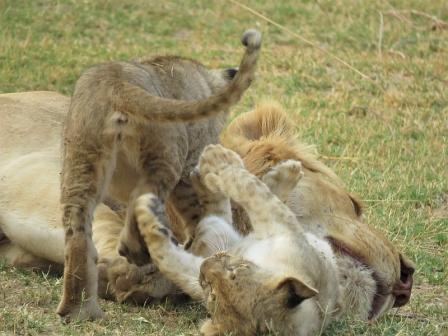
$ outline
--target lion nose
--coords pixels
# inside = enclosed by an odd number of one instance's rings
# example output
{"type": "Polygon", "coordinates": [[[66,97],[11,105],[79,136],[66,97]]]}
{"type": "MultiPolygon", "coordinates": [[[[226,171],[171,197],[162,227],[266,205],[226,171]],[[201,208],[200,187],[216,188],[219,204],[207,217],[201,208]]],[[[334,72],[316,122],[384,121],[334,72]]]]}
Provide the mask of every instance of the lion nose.
{"type": "Polygon", "coordinates": [[[400,262],[400,278],[397,282],[393,288],[392,293],[395,297],[394,307],[400,307],[404,305],[409,302],[411,295],[412,288],[413,282],[413,275],[415,271],[415,267],[413,263],[404,255],[400,254],[399,256],[400,262]]]}
{"type": "Polygon", "coordinates": [[[404,305],[409,302],[411,294],[411,290],[410,288],[408,289],[401,287],[395,286],[393,290],[393,295],[395,296],[395,300],[394,307],[400,307],[404,305]]]}
{"type": "Polygon", "coordinates": [[[411,295],[413,280],[413,278],[412,273],[404,274],[402,272],[400,280],[397,282],[393,288],[392,293],[395,297],[395,300],[394,307],[400,307],[404,305],[409,302],[411,295]]]}

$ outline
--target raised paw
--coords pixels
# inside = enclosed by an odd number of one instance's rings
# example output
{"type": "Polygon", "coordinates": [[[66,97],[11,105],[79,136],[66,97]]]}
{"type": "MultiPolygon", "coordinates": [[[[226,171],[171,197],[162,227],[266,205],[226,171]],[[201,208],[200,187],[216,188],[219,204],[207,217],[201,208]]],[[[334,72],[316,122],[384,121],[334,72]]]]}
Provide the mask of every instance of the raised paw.
{"type": "Polygon", "coordinates": [[[193,187],[199,199],[202,199],[206,197],[210,192],[207,188],[203,182],[199,171],[199,167],[197,165],[190,173],[190,180],[193,187]]]}
{"type": "Polygon", "coordinates": [[[262,181],[269,187],[272,192],[282,200],[285,201],[291,191],[295,188],[297,184],[304,175],[301,162],[296,160],[287,160],[279,163],[273,167],[262,177],[262,181]]]}
{"type": "Polygon", "coordinates": [[[209,189],[202,178],[199,171],[198,165],[190,174],[190,180],[198,198],[203,206],[209,205],[213,203],[217,203],[227,199],[225,195],[219,192],[216,192],[209,189]]]}
{"type": "Polygon", "coordinates": [[[227,169],[243,168],[244,166],[242,159],[234,152],[220,145],[208,145],[204,150],[201,155],[199,159],[199,170],[200,174],[204,179],[207,174],[218,174],[224,170],[227,169]]]}
{"type": "Polygon", "coordinates": [[[271,168],[262,178],[263,182],[267,184],[272,182],[277,183],[286,183],[295,186],[298,182],[304,175],[301,162],[296,160],[287,160],[279,163],[271,168]]]}

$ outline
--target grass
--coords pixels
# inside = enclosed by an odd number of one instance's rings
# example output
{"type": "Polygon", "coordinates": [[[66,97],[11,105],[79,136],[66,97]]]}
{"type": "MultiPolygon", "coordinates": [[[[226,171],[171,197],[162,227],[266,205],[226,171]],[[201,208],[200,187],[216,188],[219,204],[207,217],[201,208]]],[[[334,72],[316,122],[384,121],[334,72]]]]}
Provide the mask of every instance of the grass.
{"type": "MultiPolygon", "coordinates": [[[[246,111],[262,99],[275,99],[284,105],[297,123],[297,130],[305,142],[316,144],[324,161],[342,177],[351,190],[360,195],[366,205],[366,221],[380,229],[416,262],[415,289],[410,304],[398,310],[394,310],[373,325],[349,319],[333,324],[325,335],[448,335],[448,56],[448,3],[444,0],[352,1],[347,0],[285,1],[244,0],[245,3],[348,62],[371,78],[373,82],[364,79],[329,56],[228,2],[215,0],[156,1],[106,0],[88,1],[0,0],[0,93],[30,90],[55,90],[69,95],[81,71],[89,65],[109,60],[126,59],[155,54],[178,54],[195,58],[211,66],[223,67],[237,64],[242,51],[237,39],[246,27],[257,26],[264,32],[264,47],[256,82],[235,110],[235,114],[246,111]]],[[[54,314],[61,288],[61,279],[52,276],[9,268],[3,265],[0,269],[0,334],[111,335],[194,335],[206,311],[194,304],[175,305],[168,303],[139,307],[101,301],[108,317],[105,321],[61,325],[54,314]]]]}

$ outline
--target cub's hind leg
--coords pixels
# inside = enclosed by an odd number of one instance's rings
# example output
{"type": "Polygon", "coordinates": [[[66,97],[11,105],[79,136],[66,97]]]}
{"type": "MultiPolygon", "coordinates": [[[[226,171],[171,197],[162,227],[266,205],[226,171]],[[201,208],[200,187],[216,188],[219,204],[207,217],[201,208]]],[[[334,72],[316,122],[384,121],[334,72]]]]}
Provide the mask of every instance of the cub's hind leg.
{"type": "Polygon", "coordinates": [[[135,214],[139,229],[150,252],[152,259],[162,273],[170,280],[180,287],[186,293],[194,299],[199,300],[203,300],[203,291],[199,284],[200,266],[203,260],[203,258],[191,254],[178,245],[168,227],[168,221],[164,211],[164,208],[159,198],[152,194],[145,194],[136,200],[135,210],[135,214]]]}
{"type": "Polygon", "coordinates": [[[92,240],[92,218],[96,205],[101,199],[104,188],[112,173],[114,151],[109,147],[104,146],[100,152],[97,147],[90,144],[83,143],[83,139],[79,138],[75,141],[67,143],[65,149],[62,175],[61,188],[62,221],[65,232],[64,281],[63,294],[57,310],[58,314],[66,321],[73,319],[94,319],[101,318],[103,314],[97,301],[98,272],[96,267],[97,259],[97,253],[92,240]]]}
{"type": "Polygon", "coordinates": [[[196,227],[202,215],[202,211],[200,202],[191,183],[188,179],[181,179],[174,189],[169,198],[171,203],[174,207],[184,223],[184,232],[186,245],[188,246],[194,238],[196,227]]]}
{"type": "MultiPolygon", "coordinates": [[[[163,209],[165,209],[165,202],[176,186],[179,182],[185,161],[187,149],[182,146],[173,139],[166,139],[161,143],[152,144],[147,142],[142,146],[147,146],[140,156],[140,167],[141,177],[137,186],[133,191],[128,206],[125,224],[120,236],[120,241],[118,249],[120,255],[126,257],[129,262],[139,265],[143,265],[149,263],[151,259],[146,245],[139,231],[135,215],[135,207],[139,198],[149,193],[157,196],[162,204],[163,209]]],[[[163,139],[163,134],[159,137],[163,139]]]]}
{"type": "Polygon", "coordinates": [[[232,224],[232,215],[230,201],[228,197],[221,193],[212,193],[204,184],[199,173],[199,169],[195,168],[189,176],[200,202],[203,212],[201,220],[196,227],[193,241],[190,249],[193,254],[204,257],[210,256],[214,253],[227,250],[233,246],[243,238],[240,235],[234,228],[232,224]]]}

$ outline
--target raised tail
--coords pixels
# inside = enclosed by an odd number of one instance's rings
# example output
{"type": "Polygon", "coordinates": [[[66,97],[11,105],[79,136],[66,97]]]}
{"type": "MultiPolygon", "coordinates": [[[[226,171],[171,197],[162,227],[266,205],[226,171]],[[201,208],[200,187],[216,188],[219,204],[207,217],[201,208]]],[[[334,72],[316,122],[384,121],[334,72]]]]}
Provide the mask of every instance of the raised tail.
{"type": "Polygon", "coordinates": [[[116,110],[132,115],[138,119],[142,118],[148,121],[188,121],[208,117],[216,114],[227,109],[239,101],[245,91],[250,85],[254,77],[255,70],[261,44],[261,33],[254,29],[249,29],[242,35],[241,42],[246,48],[237,73],[233,80],[223,89],[219,92],[211,96],[201,100],[191,101],[168,99],[152,95],[140,87],[124,82],[118,91],[120,95],[116,110]]]}

